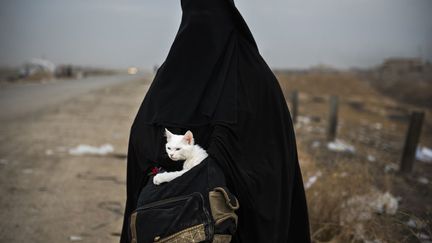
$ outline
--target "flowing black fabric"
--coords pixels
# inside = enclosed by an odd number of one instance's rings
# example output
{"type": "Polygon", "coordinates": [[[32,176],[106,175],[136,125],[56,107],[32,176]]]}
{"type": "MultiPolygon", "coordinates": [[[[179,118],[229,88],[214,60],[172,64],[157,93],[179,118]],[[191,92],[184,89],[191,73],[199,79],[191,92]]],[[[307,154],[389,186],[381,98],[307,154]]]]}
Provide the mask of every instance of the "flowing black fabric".
{"type": "Polygon", "coordinates": [[[247,39],[252,48],[258,51],[254,40],[248,28],[231,0],[206,0],[202,1],[190,0],[182,0],[182,6],[183,12],[182,21],[174,42],[166,60],[161,66],[148,92],[143,104],[141,122],[151,125],[153,124],[190,125],[195,126],[218,122],[237,123],[237,89],[238,85],[237,70],[237,52],[239,35],[247,39]]]}
{"type": "Polygon", "coordinates": [[[181,169],[181,163],[169,160],[165,151],[164,129],[167,128],[174,133],[183,134],[189,129],[193,132],[196,143],[201,145],[219,165],[225,174],[228,188],[236,195],[240,203],[238,229],[232,241],[241,243],[260,242],[310,242],[308,214],[302,179],[298,161],[295,135],[289,111],[277,79],[260,55],[256,44],[246,24],[231,0],[182,0],[183,17],[178,33],[167,57],[153,81],[139,109],[131,128],[129,142],[127,164],[127,196],[122,233],[120,243],[128,243],[128,219],[130,214],[136,207],[140,190],[148,181],[148,174],[153,166],[162,166],[169,171],[181,169]]]}

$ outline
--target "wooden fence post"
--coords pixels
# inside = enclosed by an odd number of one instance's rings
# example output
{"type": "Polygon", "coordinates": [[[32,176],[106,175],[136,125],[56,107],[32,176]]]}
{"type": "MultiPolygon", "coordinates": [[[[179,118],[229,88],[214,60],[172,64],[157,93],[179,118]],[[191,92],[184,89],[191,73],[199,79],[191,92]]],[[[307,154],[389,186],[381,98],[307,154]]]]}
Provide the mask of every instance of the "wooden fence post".
{"type": "Polygon", "coordinates": [[[422,125],[424,117],[424,112],[414,111],[411,115],[409,127],[406,136],[405,143],[401,160],[400,168],[400,172],[406,173],[410,173],[413,168],[413,164],[415,160],[416,151],[420,136],[421,132],[422,125]]]}
{"type": "Polygon", "coordinates": [[[338,105],[339,101],[338,96],[332,96],[331,95],[330,100],[329,120],[329,121],[327,133],[327,138],[330,142],[331,141],[335,140],[336,136],[338,121],[338,105]]]}
{"type": "Polygon", "coordinates": [[[291,93],[291,100],[292,108],[291,113],[293,122],[295,125],[297,121],[298,111],[298,102],[299,104],[298,95],[298,91],[296,90],[291,93]]]}

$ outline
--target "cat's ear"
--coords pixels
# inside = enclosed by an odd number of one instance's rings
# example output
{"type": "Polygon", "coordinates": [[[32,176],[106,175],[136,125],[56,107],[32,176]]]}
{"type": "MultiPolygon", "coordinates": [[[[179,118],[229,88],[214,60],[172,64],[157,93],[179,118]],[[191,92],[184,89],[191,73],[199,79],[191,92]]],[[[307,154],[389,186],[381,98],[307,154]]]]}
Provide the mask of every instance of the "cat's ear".
{"type": "Polygon", "coordinates": [[[165,137],[167,137],[167,140],[170,140],[173,135],[169,130],[165,128],[165,137]]]}
{"type": "Polygon", "coordinates": [[[185,139],[187,143],[191,145],[195,144],[194,143],[194,140],[192,132],[189,130],[185,133],[184,137],[184,141],[185,139]]]}

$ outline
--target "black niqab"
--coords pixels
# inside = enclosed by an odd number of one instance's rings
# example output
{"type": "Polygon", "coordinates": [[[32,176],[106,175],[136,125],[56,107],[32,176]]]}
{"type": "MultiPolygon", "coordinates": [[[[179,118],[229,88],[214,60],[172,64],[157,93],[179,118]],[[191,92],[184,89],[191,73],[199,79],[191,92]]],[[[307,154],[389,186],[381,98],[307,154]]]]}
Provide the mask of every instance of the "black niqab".
{"type": "Polygon", "coordinates": [[[258,51],[254,40],[248,28],[234,6],[232,0],[212,1],[205,1],[183,0],[182,5],[183,12],[182,21],[174,42],[166,60],[161,66],[144,101],[142,113],[142,122],[149,124],[163,124],[195,126],[218,122],[237,123],[237,89],[238,83],[237,73],[238,45],[237,40],[239,35],[246,38],[250,47],[258,51]]]}
{"type": "Polygon", "coordinates": [[[165,61],[158,71],[142,103],[131,127],[127,162],[127,197],[121,243],[127,243],[128,217],[136,206],[141,188],[147,183],[149,170],[154,166],[162,166],[169,170],[181,169],[181,164],[168,160],[165,150],[164,128],[168,128],[175,133],[183,133],[187,130],[192,130],[196,142],[206,149],[209,155],[215,159],[225,173],[229,189],[238,197],[240,203],[238,231],[231,242],[310,242],[308,215],[303,185],[298,161],[295,134],[287,105],[277,79],[260,55],[252,34],[231,0],[182,0],[183,15],[181,24],[173,44],[165,61]]]}

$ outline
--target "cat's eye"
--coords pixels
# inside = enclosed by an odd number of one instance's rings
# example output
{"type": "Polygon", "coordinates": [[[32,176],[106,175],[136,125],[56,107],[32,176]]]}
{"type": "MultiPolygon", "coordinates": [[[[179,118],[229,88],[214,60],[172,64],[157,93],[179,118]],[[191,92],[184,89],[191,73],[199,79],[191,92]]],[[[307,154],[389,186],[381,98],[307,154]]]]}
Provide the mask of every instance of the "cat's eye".
{"type": "Polygon", "coordinates": [[[176,151],[180,150],[180,148],[176,148],[176,151]]]}
{"type": "Polygon", "coordinates": [[[168,147],[167,146],[168,150],[172,150],[170,149],[172,148],[168,147]]]}

